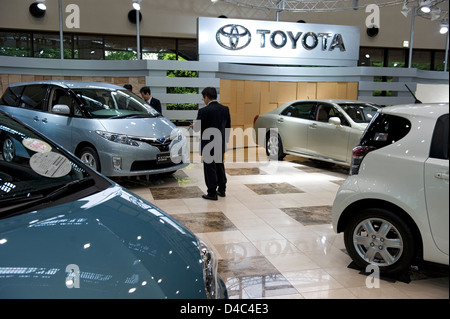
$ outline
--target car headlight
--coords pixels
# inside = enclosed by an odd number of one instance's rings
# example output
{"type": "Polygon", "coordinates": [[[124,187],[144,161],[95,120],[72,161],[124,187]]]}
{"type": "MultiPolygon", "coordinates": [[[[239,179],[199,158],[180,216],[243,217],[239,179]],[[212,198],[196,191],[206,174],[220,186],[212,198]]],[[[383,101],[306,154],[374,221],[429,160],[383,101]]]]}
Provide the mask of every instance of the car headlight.
{"type": "Polygon", "coordinates": [[[101,131],[96,131],[97,135],[98,134],[107,140],[113,142],[121,144],[124,144],[138,147],[139,145],[140,144],[128,136],[123,134],[119,134],[101,131]]]}
{"type": "Polygon", "coordinates": [[[172,141],[176,141],[178,142],[182,141],[185,137],[183,133],[182,129],[178,128],[176,128],[171,131],[170,138],[172,141]]]}
{"type": "Polygon", "coordinates": [[[219,298],[218,293],[218,279],[217,266],[218,268],[217,260],[213,251],[206,243],[198,239],[201,256],[201,261],[203,268],[203,277],[206,291],[207,299],[215,299],[219,298]]]}

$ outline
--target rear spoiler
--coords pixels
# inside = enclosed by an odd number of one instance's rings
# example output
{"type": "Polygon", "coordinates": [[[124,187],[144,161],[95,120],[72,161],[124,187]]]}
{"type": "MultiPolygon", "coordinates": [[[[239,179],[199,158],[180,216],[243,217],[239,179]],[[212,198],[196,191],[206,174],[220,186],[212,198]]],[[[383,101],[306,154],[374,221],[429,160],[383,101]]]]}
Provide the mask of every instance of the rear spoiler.
{"type": "Polygon", "coordinates": [[[410,93],[414,98],[415,100],[415,104],[422,104],[422,101],[418,100],[414,94],[406,84],[405,85],[410,93]]]}

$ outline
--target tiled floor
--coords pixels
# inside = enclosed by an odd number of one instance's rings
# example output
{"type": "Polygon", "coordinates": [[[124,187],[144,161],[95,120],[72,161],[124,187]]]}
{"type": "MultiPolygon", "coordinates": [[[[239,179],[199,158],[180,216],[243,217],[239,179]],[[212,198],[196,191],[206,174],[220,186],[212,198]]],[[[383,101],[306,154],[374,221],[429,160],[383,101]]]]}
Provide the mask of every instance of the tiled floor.
{"type": "Polygon", "coordinates": [[[449,299],[448,267],[429,265],[419,269],[412,269],[409,275],[402,279],[382,278],[379,282],[379,288],[373,287],[377,282],[352,267],[351,260],[345,251],[342,234],[335,234],[331,225],[331,206],[339,186],[347,176],[347,169],[338,166],[330,167],[289,155],[281,162],[266,162],[263,149],[249,148],[227,153],[226,162],[228,184],[226,197],[213,202],[200,198],[206,192],[201,161],[195,153],[190,166],[169,176],[146,179],[126,179],[118,180],[122,185],[161,208],[181,222],[199,237],[213,247],[219,260],[219,272],[226,283],[230,298],[261,298],[358,299],[405,299],[418,298],[449,299]]]}

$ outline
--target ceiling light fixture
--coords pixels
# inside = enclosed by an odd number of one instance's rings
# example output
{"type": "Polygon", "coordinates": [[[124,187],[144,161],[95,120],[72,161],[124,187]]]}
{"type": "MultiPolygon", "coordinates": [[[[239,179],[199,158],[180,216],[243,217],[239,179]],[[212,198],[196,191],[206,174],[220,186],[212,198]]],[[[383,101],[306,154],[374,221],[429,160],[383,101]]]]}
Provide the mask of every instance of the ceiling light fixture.
{"type": "Polygon", "coordinates": [[[37,1],[37,7],[42,10],[46,10],[47,8],[45,2],[45,0],[39,0],[41,1],[37,1]]]}
{"type": "Polygon", "coordinates": [[[29,11],[31,15],[37,18],[40,18],[44,16],[47,8],[45,2],[45,0],[40,0],[31,4],[29,8],[29,11]]]}
{"type": "Polygon", "coordinates": [[[406,18],[411,10],[412,9],[407,7],[407,2],[406,0],[401,10],[401,12],[406,18]]]}
{"type": "Polygon", "coordinates": [[[431,7],[432,1],[430,0],[423,0],[421,1],[420,2],[420,6],[419,4],[420,10],[424,13],[430,13],[431,11],[431,7]]]}
{"type": "Polygon", "coordinates": [[[441,24],[440,29],[440,34],[446,34],[448,32],[449,28],[449,26],[444,24],[441,24]]]}
{"type": "Polygon", "coordinates": [[[141,11],[141,1],[143,0],[133,0],[133,1],[132,5],[134,9],[139,11],[140,9],[141,11]]]}

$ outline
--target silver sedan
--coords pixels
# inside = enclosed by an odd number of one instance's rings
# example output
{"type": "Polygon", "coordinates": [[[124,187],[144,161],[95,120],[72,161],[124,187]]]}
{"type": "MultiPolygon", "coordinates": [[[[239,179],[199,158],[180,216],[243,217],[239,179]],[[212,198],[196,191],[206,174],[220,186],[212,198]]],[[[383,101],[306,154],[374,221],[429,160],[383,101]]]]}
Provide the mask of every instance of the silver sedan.
{"type": "Polygon", "coordinates": [[[339,164],[345,166],[350,166],[353,148],[357,145],[365,129],[377,111],[381,106],[370,103],[352,100],[331,100],[298,100],[289,102],[270,112],[255,117],[254,125],[257,144],[265,146],[266,152],[269,157],[281,160],[288,154],[339,164]]]}

